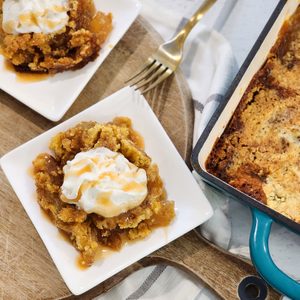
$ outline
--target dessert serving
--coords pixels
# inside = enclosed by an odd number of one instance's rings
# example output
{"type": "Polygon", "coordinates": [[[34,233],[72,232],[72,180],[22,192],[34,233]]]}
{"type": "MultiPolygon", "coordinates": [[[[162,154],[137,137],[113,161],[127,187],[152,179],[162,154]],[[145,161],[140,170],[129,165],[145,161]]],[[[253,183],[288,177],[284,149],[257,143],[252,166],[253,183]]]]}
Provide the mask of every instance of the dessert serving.
{"type": "Polygon", "coordinates": [[[206,170],[239,190],[249,195],[296,222],[300,224],[300,192],[299,188],[300,176],[299,158],[300,148],[300,110],[299,106],[300,100],[299,86],[300,66],[300,7],[285,23],[280,32],[276,42],[270,52],[266,61],[250,83],[222,136],[217,141],[206,162],[206,170]]]}
{"type": "Polygon", "coordinates": [[[112,29],[112,15],[96,11],[93,0],[52,0],[44,1],[40,0],[36,1],[30,0],[0,0],[0,48],[1,52],[8,61],[12,63],[16,70],[21,72],[52,73],[81,68],[89,62],[94,60],[99,54],[100,49],[112,29]]]}
{"type": "Polygon", "coordinates": [[[52,138],[50,145],[53,155],[42,153],[33,161],[35,182],[37,191],[38,201],[42,209],[49,215],[53,222],[62,232],[66,234],[72,243],[81,253],[81,266],[89,266],[93,263],[98,252],[104,247],[119,250],[125,242],[146,237],[154,228],[169,225],[175,215],[173,201],[169,201],[157,166],[151,162],[151,158],[143,151],[143,139],[132,127],[130,119],[123,117],[117,117],[110,123],[102,124],[95,122],[82,122],[66,131],[58,134],[52,138]]]}

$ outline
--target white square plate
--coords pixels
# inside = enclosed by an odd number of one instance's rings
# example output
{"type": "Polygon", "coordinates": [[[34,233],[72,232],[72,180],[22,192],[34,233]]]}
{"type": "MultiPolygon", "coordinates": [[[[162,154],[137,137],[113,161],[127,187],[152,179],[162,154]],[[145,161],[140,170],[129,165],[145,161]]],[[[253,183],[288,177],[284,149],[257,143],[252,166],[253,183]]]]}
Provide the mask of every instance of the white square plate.
{"type": "Polygon", "coordinates": [[[118,272],[133,263],[170,242],[204,222],[212,215],[212,208],[187,167],[143,96],[128,87],[126,87],[59,125],[10,152],[1,158],[0,163],[7,177],[48,250],[62,277],[72,293],[78,295],[90,289],[118,272]],[[87,270],[80,270],[76,265],[76,260],[78,253],[72,245],[60,237],[55,226],[43,217],[38,203],[32,197],[35,191],[34,179],[27,173],[34,159],[40,152],[49,152],[48,145],[51,138],[58,133],[67,129],[82,121],[89,121],[108,122],[117,116],[128,116],[133,122],[133,126],[144,138],[146,152],[158,166],[168,195],[168,199],[175,200],[176,217],[172,224],[166,228],[157,229],[146,239],[125,245],[122,250],[97,261],[87,270]]]}
{"type": "Polygon", "coordinates": [[[15,73],[9,70],[5,66],[4,56],[0,55],[0,88],[21,102],[45,117],[50,120],[55,121],[60,120],[75,100],[96,71],[136,18],[140,10],[140,3],[136,0],[94,0],[97,9],[106,13],[111,12],[113,15],[113,29],[105,43],[103,44],[98,57],[95,61],[88,63],[84,68],[74,71],[68,71],[50,76],[47,79],[36,82],[22,82],[18,81],[15,73]]]}

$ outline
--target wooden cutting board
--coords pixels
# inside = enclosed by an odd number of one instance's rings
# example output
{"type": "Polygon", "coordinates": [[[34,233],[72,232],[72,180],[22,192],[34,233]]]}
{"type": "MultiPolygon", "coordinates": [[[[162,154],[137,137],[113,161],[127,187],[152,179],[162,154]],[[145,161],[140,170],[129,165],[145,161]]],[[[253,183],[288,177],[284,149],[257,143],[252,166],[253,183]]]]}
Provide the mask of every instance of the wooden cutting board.
{"type": "MultiPolygon", "coordinates": [[[[0,177],[0,299],[39,299],[78,298],[72,296],[61,278],[46,249],[1,170],[0,177]]],[[[223,253],[197,237],[196,232],[191,232],[124,270],[80,297],[80,299],[89,299],[109,289],[133,271],[145,266],[159,262],[170,263],[186,270],[201,280],[213,289],[224,299],[237,299],[237,286],[241,279],[250,274],[255,274],[253,267],[235,258],[223,253]]],[[[145,60],[161,42],[161,38],[140,16],[124,37],[114,49],[65,116],[64,120],[74,115],[124,86],[124,82],[145,60]]],[[[179,72],[164,83],[161,88],[149,93],[146,97],[154,111],[182,156],[188,163],[191,149],[193,121],[193,105],[190,94],[182,74],[179,72]]],[[[1,124],[0,133],[1,137],[0,150],[1,156],[11,150],[57,124],[47,120],[0,90],[0,118],[1,124]]],[[[271,291],[270,299],[278,299],[278,295],[271,291]]]]}

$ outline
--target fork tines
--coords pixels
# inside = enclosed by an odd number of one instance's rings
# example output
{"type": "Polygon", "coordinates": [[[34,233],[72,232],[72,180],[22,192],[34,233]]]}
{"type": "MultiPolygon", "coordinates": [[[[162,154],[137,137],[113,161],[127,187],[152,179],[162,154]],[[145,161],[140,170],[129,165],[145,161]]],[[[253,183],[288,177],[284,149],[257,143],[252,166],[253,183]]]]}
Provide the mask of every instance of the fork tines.
{"type": "Polygon", "coordinates": [[[150,57],[149,59],[148,57],[148,62],[143,66],[139,72],[125,82],[126,83],[130,83],[128,82],[133,81],[130,85],[131,87],[135,86],[135,90],[140,90],[142,94],[143,94],[155,87],[169,76],[171,75],[173,71],[155,59],[150,57]]]}

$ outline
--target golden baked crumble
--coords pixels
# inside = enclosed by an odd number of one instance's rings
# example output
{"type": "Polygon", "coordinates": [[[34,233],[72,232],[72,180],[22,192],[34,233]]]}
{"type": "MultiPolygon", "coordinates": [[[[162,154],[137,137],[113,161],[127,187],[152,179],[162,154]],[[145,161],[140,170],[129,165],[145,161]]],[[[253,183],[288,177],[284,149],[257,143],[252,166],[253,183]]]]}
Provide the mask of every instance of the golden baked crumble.
{"type": "Polygon", "coordinates": [[[272,49],[264,65],[253,78],[231,120],[223,134],[214,147],[206,163],[208,171],[242,191],[296,222],[300,223],[300,155],[300,90],[299,86],[300,70],[300,10],[299,6],[295,13],[284,25],[275,44],[272,49]]]}
{"type": "Polygon", "coordinates": [[[72,128],[53,137],[50,144],[53,155],[42,153],[33,161],[35,182],[37,190],[38,201],[41,207],[51,218],[56,226],[65,233],[80,252],[82,257],[82,264],[88,266],[92,264],[99,249],[104,246],[117,250],[121,248],[122,244],[127,241],[146,237],[154,228],[169,225],[175,215],[173,201],[168,200],[157,166],[151,163],[151,160],[143,150],[143,141],[139,134],[133,130],[130,119],[123,117],[117,117],[111,123],[103,124],[95,122],[83,122],[72,128]],[[146,171],[148,193],[144,201],[138,206],[115,217],[105,218],[94,213],[88,214],[74,205],[63,202],[60,198],[61,187],[64,179],[63,168],[68,160],[72,160],[77,153],[97,147],[106,147],[113,151],[122,153],[130,162],[146,171]]]}
{"type": "MultiPolygon", "coordinates": [[[[42,33],[8,34],[3,31],[2,26],[0,26],[0,43],[1,51],[6,59],[10,61],[17,71],[24,72],[54,73],[72,69],[77,69],[85,66],[88,62],[92,61],[98,56],[101,46],[104,42],[112,29],[112,15],[100,12],[96,12],[93,0],[69,0],[69,20],[66,27],[58,32],[48,34],[42,33]]],[[[0,0],[0,25],[2,22],[2,0],[0,0]]]]}

